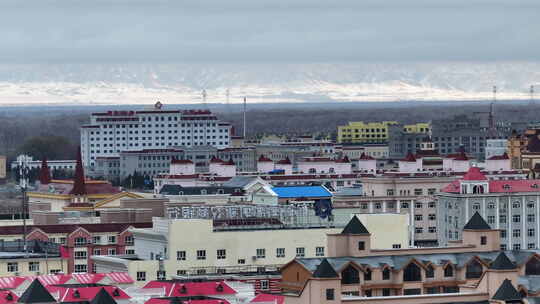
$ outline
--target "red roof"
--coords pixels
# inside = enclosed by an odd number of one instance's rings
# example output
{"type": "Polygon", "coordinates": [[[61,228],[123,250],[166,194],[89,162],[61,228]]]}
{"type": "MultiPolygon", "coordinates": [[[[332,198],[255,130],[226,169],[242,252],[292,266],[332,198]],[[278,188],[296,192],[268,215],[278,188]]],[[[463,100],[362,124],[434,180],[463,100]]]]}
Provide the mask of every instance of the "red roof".
{"type": "Polygon", "coordinates": [[[183,160],[173,159],[172,161],[171,159],[171,164],[192,164],[194,163],[190,160],[183,160]]]}
{"type": "Polygon", "coordinates": [[[223,160],[220,159],[214,156],[213,156],[210,161],[210,163],[223,163],[223,160]]]}
{"type": "Polygon", "coordinates": [[[285,297],[281,295],[270,294],[266,294],[262,293],[253,298],[250,303],[256,303],[263,302],[267,303],[284,304],[285,302],[285,297]]]}
{"type": "Polygon", "coordinates": [[[364,153],[362,153],[359,159],[360,160],[374,160],[374,158],[364,153]]]}
{"type": "MultiPolygon", "coordinates": [[[[197,304],[230,304],[230,302],[226,300],[222,299],[202,299],[198,300],[189,300],[188,302],[184,302],[182,303],[197,304]]],[[[171,298],[152,298],[145,302],[145,304],[169,304],[173,301],[172,300],[171,298]]]]}
{"type": "MultiPolygon", "coordinates": [[[[62,233],[69,234],[80,228],[84,229],[91,233],[117,232],[118,233],[122,232],[132,226],[135,228],[152,228],[152,222],[145,222],[141,223],[116,223],[94,224],[64,224],[42,225],[35,225],[27,226],[29,235],[34,230],[38,229],[49,234],[55,234],[62,233]]],[[[23,234],[24,227],[21,225],[16,226],[0,226],[0,235],[14,235],[23,234]]],[[[1,278],[0,279],[0,289],[1,287],[1,278]]]]}
{"type": "Polygon", "coordinates": [[[23,277],[0,277],[0,289],[15,289],[27,280],[23,277]]]}
{"type": "Polygon", "coordinates": [[[227,162],[224,162],[221,164],[226,165],[235,165],[234,161],[233,161],[231,157],[227,162]]]}
{"type": "Polygon", "coordinates": [[[263,155],[261,155],[258,160],[258,162],[272,162],[272,160],[263,155]]]}
{"type": "Polygon", "coordinates": [[[1,292],[0,290],[0,304],[6,304],[17,303],[17,302],[19,298],[16,294],[11,291],[6,290],[2,290],[1,292]]]}
{"type": "Polygon", "coordinates": [[[496,155],[489,158],[487,159],[490,160],[508,160],[509,158],[506,152],[502,155],[496,155]]]}
{"type": "Polygon", "coordinates": [[[400,161],[409,162],[416,162],[416,159],[414,155],[410,152],[409,152],[405,158],[400,161]]]}
{"type": "Polygon", "coordinates": [[[47,289],[51,292],[59,291],[59,296],[58,303],[69,302],[81,302],[86,301],[90,302],[98,293],[103,288],[113,299],[118,300],[128,300],[132,298],[120,288],[113,286],[84,287],[79,287],[75,288],[71,287],[53,286],[48,286],[47,289]]]}
{"type": "Polygon", "coordinates": [[[142,288],[165,288],[165,296],[170,297],[184,297],[195,296],[230,295],[238,293],[225,282],[221,281],[199,282],[187,282],[183,283],[172,281],[151,281],[142,288]]]}
{"type": "MultiPolygon", "coordinates": [[[[540,180],[489,180],[489,193],[506,193],[529,192],[540,192],[540,180]]],[[[458,179],[442,189],[443,192],[450,193],[460,193],[460,182],[458,179]]]]}
{"type": "Polygon", "coordinates": [[[292,164],[289,158],[290,157],[286,157],[286,158],[277,162],[277,164],[284,165],[288,165],[292,164]]]}
{"type": "Polygon", "coordinates": [[[487,177],[482,173],[478,167],[470,167],[468,171],[463,177],[462,179],[464,180],[473,181],[480,181],[487,180],[487,177]]]}
{"type": "Polygon", "coordinates": [[[338,163],[350,163],[349,158],[346,156],[341,159],[336,160],[335,162],[338,163]]]}

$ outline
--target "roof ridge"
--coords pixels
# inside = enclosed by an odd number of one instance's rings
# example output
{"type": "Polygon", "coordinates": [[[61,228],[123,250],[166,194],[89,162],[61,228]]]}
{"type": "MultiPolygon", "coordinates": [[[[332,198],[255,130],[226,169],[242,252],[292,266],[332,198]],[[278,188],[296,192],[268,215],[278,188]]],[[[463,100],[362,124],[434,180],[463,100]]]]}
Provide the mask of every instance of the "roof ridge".
{"type": "Polygon", "coordinates": [[[367,229],[358,218],[355,214],[342,231],[341,234],[369,234],[369,232],[367,229]]]}

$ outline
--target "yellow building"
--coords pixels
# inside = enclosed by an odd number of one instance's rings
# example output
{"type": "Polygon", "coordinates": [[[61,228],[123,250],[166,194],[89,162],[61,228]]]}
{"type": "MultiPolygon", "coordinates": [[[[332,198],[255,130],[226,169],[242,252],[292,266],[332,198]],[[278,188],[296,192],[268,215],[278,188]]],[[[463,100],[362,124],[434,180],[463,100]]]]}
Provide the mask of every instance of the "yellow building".
{"type": "Polygon", "coordinates": [[[414,124],[404,125],[404,127],[403,131],[406,133],[424,133],[426,134],[430,132],[431,128],[430,124],[428,123],[416,123],[418,124],[414,124]]]}
{"type": "MultiPolygon", "coordinates": [[[[349,124],[345,126],[338,126],[338,143],[377,143],[386,142],[388,139],[389,128],[393,125],[398,125],[398,122],[394,121],[372,122],[365,122],[362,121],[358,122],[349,122],[349,124]]],[[[403,131],[407,133],[429,133],[431,128],[429,123],[419,123],[415,124],[403,125],[403,131]]]]}
{"type": "MultiPolygon", "coordinates": [[[[344,228],[341,224],[339,228],[315,227],[276,227],[272,228],[254,225],[250,227],[217,227],[210,219],[176,219],[154,218],[153,229],[132,229],[134,237],[136,257],[108,256],[96,256],[92,258],[99,273],[115,271],[127,272],[135,278],[145,277],[145,281],[139,280],[138,285],[157,278],[156,269],[160,266],[168,279],[176,275],[197,275],[219,273],[248,272],[251,268],[259,272],[261,268],[267,271],[275,269],[297,257],[319,257],[327,255],[326,234],[338,233],[344,228]]],[[[363,214],[358,216],[376,236],[371,242],[375,248],[408,248],[408,218],[406,214],[363,214]]]]}

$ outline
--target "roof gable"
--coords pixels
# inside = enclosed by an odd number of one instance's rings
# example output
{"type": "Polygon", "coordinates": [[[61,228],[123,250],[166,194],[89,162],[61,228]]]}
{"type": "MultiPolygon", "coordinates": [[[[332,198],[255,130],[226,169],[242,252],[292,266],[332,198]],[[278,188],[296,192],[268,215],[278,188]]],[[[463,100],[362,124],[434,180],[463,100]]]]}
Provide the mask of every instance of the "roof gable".
{"type": "Polygon", "coordinates": [[[25,291],[21,296],[18,301],[18,303],[48,303],[52,302],[55,303],[56,301],[43,285],[41,283],[38,279],[35,279],[25,291]]]}
{"type": "Polygon", "coordinates": [[[496,300],[507,301],[519,301],[521,300],[521,296],[509,279],[505,279],[499,288],[494,295],[492,299],[496,300]]]}
{"type": "Polygon", "coordinates": [[[486,176],[482,173],[478,167],[470,167],[467,173],[463,176],[462,180],[471,181],[483,181],[488,180],[486,176]]]}
{"type": "Polygon", "coordinates": [[[504,252],[501,252],[497,257],[491,264],[489,268],[491,269],[498,270],[511,270],[516,269],[516,267],[513,262],[510,261],[510,260],[504,252]]]}
{"type": "Polygon", "coordinates": [[[478,212],[475,212],[475,213],[463,228],[465,230],[491,230],[491,227],[489,226],[478,212]]]}
{"type": "Polygon", "coordinates": [[[312,276],[315,278],[336,278],[339,276],[338,275],[334,269],[330,264],[326,258],[325,258],[320,263],[315,271],[312,276]]]}
{"type": "Polygon", "coordinates": [[[357,216],[353,216],[353,217],[345,227],[342,231],[341,234],[370,234],[366,227],[360,221],[357,216]]]}

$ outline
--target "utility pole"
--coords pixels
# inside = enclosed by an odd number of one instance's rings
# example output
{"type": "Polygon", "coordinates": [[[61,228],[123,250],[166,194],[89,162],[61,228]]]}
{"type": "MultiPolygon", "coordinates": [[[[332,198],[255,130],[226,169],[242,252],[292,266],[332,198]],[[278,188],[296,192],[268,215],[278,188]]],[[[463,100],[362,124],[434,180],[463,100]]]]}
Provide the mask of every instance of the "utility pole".
{"type": "Polygon", "coordinates": [[[28,180],[29,169],[28,164],[29,160],[27,155],[21,155],[19,159],[19,171],[20,175],[19,184],[21,189],[22,195],[22,209],[21,213],[23,222],[23,249],[26,257],[28,255],[27,238],[26,213],[27,189],[29,181],[28,180]]]}

